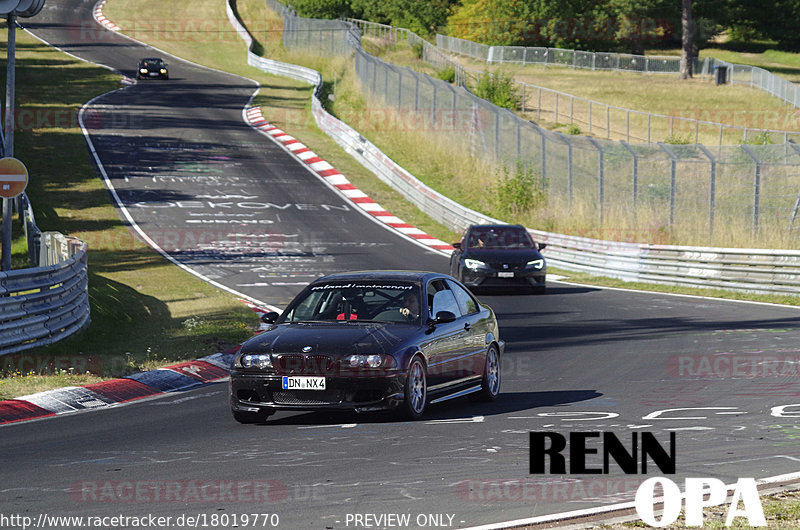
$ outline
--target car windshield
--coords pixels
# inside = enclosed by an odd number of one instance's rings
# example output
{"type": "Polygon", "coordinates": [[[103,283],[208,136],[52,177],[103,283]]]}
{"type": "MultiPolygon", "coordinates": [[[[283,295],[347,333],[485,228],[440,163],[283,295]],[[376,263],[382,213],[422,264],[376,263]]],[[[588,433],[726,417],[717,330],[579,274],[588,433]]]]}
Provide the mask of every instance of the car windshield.
{"type": "Polygon", "coordinates": [[[392,322],[418,324],[420,319],[419,288],[414,283],[398,282],[383,282],[379,280],[366,282],[338,282],[315,284],[293,301],[281,317],[280,322],[339,321],[349,322],[354,321],[392,322]]]}
{"type": "Polygon", "coordinates": [[[163,65],[163,61],[159,59],[146,59],[142,60],[142,66],[145,67],[159,67],[163,65]]]}
{"type": "Polygon", "coordinates": [[[514,227],[494,227],[492,228],[477,228],[470,230],[467,240],[468,246],[470,248],[505,249],[535,249],[534,243],[527,231],[523,229],[514,227]]]}

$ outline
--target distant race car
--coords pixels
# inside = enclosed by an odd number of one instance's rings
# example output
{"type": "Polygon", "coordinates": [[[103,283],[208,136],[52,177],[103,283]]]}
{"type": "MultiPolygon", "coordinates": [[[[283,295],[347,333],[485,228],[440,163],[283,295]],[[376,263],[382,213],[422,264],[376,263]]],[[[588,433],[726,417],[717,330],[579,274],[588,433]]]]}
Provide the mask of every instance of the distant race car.
{"type": "Polygon", "coordinates": [[[473,291],[487,289],[515,289],[525,288],[544,294],[546,287],[546,262],[540,251],[547,245],[534,242],[527,230],[522,225],[473,225],[468,228],[460,242],[453,243],[454,250],[450,259],[450,273],[473,291]]]}
{"type": "Polygon", "coordinates": [[[501,360],[505,345],[499,336],[497,318],[489,307],[481,303],[462,285],[446,274],[406,271],[370,271],[328,275],[312,282],[290,303],[280,316],[273,311],[261,318],[271,324],[269,328],[245,342],[235,357],[230,376],[230,403],[234,418],[241,423],[260,423],[279,410],[347,410],[362,412],[399,408],[410,419],[421,418],[428,404],[470,394],[483,400],[494,401],[499,394],[501,379],[501,360]]]}
{"type": "Polygon", "coordinates": [[[169,79],[169,75],[166,62],[165,64],[161,58],[144,58],[139,61],[136,78],[139,79],[157,78],[161,79],[169,79]]]}

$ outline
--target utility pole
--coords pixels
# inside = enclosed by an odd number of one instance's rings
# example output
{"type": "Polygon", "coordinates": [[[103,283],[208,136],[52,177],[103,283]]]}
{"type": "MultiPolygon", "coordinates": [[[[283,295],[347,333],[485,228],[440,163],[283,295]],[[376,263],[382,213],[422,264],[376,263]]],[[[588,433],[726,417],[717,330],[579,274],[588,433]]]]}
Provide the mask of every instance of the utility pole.
{"type": "MultiPolygon", "coordinates": [[[[5,111],[4,134],[5,145],[3,147],[5,157],[13,157],[14,112],[15,64],[16,17],[13,12],[7,15],[8,37],[5,111]]],[[[0,270],[5,271],[11,270],[11,245],[13,236],[12,231],[12,209],[13,199],[3,197],[2,250],[2,264],[0,270]]]]}

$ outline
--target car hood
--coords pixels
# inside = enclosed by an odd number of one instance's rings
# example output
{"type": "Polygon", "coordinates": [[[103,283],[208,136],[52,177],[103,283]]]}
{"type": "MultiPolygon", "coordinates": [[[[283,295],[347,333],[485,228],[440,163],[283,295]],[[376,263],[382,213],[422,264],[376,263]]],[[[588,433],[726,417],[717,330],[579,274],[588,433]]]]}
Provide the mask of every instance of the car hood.
{"type": "Polygon", "coordinates": [[[487,262],[521,263],[544,258],[537,250],[531,249],[472,249],[472,248],[463,253],[464,258],[474,259],[487,262]]]}
{"type": "Polygon", "coordinates": [[[350,321],[333,323],[288,323],[280,324],[248,340],[242,347],[242,353],[258,352],[263,353],[292,353],[359,354],[391,353],[400,345],[415,336],[420,330],[417,326],[402,324],[371,323],[350,321]],[[304,351],[308,346],[312,349],[304,351]]]}

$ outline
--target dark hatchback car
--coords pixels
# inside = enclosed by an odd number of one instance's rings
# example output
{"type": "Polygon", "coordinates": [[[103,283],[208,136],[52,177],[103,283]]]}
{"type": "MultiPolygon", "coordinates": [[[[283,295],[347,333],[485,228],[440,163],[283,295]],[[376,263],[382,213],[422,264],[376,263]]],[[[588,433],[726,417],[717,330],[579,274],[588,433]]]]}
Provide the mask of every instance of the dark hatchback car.
{"type": "Polygon", "coordinates": [[[495,289],[516,289],[525,288],[544,294],[546,287],[546,261],[540,252],[546,245],[536,243],[522,225],[472,225],[466,231],[461,241],[453,244],[454,249],[450,259],[450,273],[473,291],[495,289]]]}
{"type": "Polygon", "coordinates": [[[139,61],[137,69],[136,79],[143,79],[154,78],[163,79],[169,79],[169,74],[167,66],[161,58],[144,58],[139,61]]]}
{"type": "Polygon", "coordinates": [[[469,394],[490,401],[498,397],[501,379],[501,360],[504,349],[494,312],[474,298],[465,287],[448,275],[426,272],[394,271],[371,271],[336,274],[319,278],[306,287],[287,307],[282,314],[268,313],[263,319],[272,323],[268,329],[245,342],[235,357],[230,380],[230,402],[234,418],[241,423],[259,423],[278,410],[351,410],[363,412],[397,408],[412,420],[421,417],[429,404],[469,394]]]}

